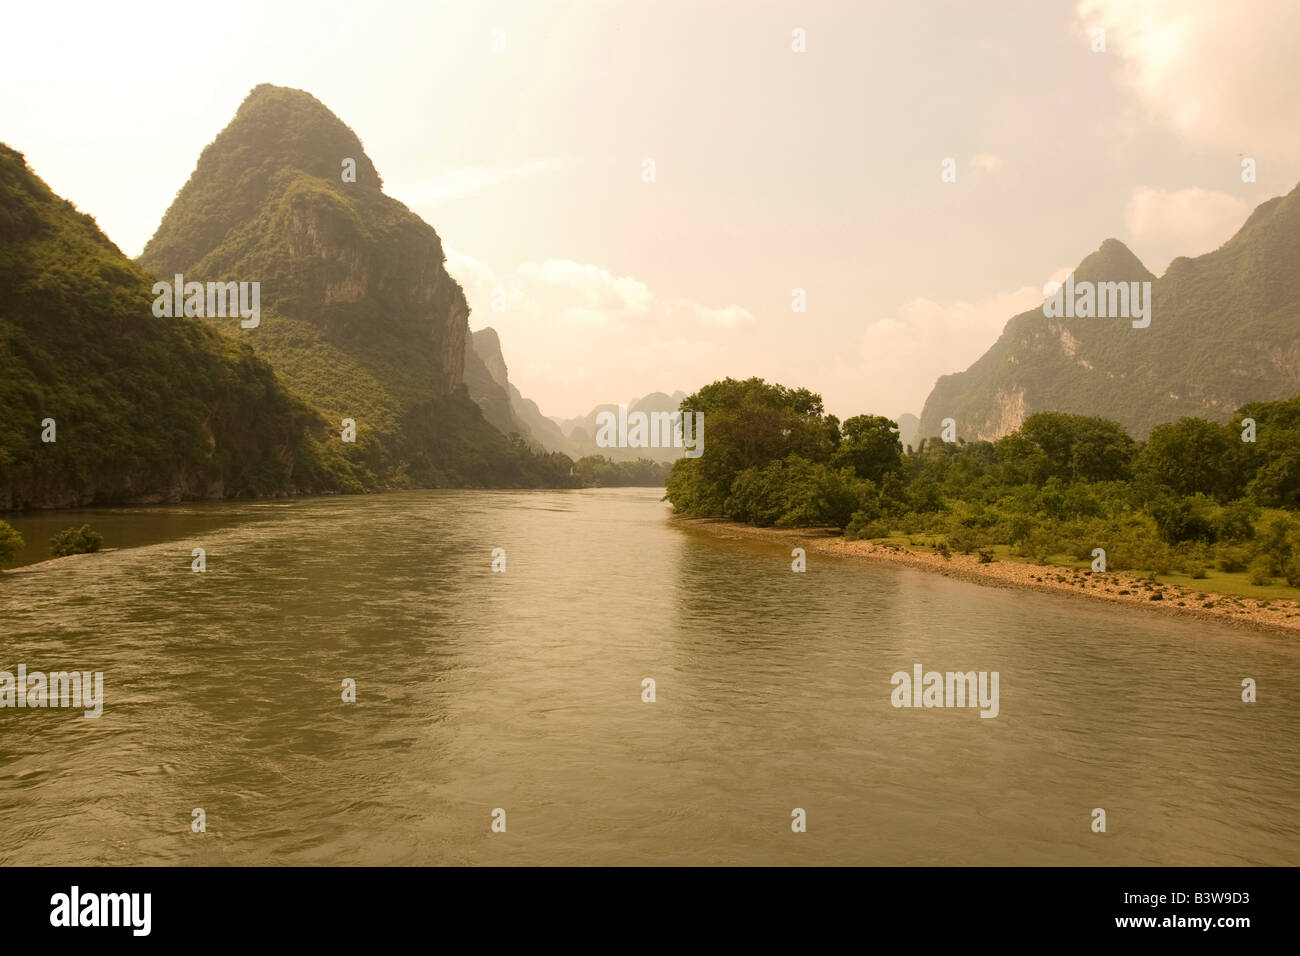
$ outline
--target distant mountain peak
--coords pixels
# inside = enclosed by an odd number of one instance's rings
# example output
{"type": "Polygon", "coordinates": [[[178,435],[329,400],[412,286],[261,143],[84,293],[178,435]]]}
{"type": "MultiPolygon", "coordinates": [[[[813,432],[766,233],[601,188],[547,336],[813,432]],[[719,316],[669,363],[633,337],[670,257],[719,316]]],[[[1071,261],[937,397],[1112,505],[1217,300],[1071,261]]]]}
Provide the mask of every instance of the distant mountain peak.
{"type": "Polygon", "coordinates": [[[1076,281],[1110,282],[1151,281],[1156,278],[1123,242],[1115,238],[1107,238],[1098,249],[1084,258],[1075,270],[1076,281]]]}

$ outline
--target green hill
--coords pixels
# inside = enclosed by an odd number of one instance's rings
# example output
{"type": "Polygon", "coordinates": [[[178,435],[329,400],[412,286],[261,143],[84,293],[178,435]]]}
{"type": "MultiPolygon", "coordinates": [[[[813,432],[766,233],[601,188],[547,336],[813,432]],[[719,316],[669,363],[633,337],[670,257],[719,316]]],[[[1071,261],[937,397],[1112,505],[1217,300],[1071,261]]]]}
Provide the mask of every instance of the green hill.
{"type": "Polygon", "coordinates": [[[346,468],[329,455],[324,421],[282,386],[268,365],[243,344],[223,337],[194,319],[156,317],[152,311],[154,281],[103,235],[92,218],[57,196],[27,166],[21,154],[0,143],[0,410],[0,509],[267,495],[331,490],[346,480],[346,468]],[[54,419],[53,443],[42,441],[45,419],[54,419]]]}
{"type": "Polygon", "coordinates": [[[1137,437],[1145,437],[1155,425],[1189,415],[1224,422],[1245,402],[1288,398],[1300,390],[1300,189],[1260,205],[1234,237],[1216,251],[1198,257],[1174,259],[1166,273],[1156,280],[1123,244],[1111,238],[1077,267],[1076,279],[1096,282],[1151,281],[1152,310],[1149,328],[1137,328],[1120,318],[1048,318],[1040,307],[1012,318],[993,347],[966,371],[941,377],[927,400],[919,425],[922,438],[938,435],[942,418],[954,418],[961,439],[993,439],[1012,432],[1035,411],[1059,411],[1117,420],[1137,437]]]}

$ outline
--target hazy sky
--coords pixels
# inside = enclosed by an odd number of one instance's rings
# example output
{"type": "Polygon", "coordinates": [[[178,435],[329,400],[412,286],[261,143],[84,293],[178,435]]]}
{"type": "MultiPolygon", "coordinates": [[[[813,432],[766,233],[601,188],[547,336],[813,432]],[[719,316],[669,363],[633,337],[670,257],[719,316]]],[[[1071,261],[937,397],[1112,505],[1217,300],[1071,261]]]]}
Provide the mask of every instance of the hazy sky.
{"type": "Polygon", "coordinates": [[[357,132],[392,193],[436,228],[472,304],[471,328],[497,327],[513,381],[548,414],[569,417],[600,403],[754,374],[821,392],[835,414],[918,412],[937,375],[965,368],[995,340],[1007,318],[1040,302],[1042,285],[1114,235],[1159,275],[1174,255],[1206,253],[1225,241],[1259,202],[1292,189],[1300,178],[1300,4],[1292,0],[1025,0],[1021,2],[778,2],[687,0],[643,2],[177,3],[152,4],[32,3],[7,7],[0,133],[56,191],[90,213],[127,254],[137,256],[199,157],[254,85],[265,82],[309,90],[357,132]],[[1241,157],[1257,159],[1258,183],[1241,182],[1241,157]],[[807,312],[792,312],[792,289],[806,289],[807,312]],[[1106,28],[1106,52],[1092,52],[1094,25],[1106,28]],[[956,160],[957,182],[941,182],[943,159],[956,160]],[[493,290],[506,290],[506,311],[492,312],[493,290]],[[794,29],[806,31],[806,53],[792,51],[794,29]],[[644,160],[654,160],[655,182],[643,182],[644,160]]]}

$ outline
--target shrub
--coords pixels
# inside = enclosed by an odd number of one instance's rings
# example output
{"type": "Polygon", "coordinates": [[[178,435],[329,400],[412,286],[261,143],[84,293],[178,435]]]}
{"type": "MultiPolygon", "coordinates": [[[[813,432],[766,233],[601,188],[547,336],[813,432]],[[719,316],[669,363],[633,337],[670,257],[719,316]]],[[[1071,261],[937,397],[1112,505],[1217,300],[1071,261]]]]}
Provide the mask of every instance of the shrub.
{"type": "Polygon", "coordinates": [[[1234,543],[1247,541],[1256,535],[1255,524],[1260,514],[1260,508],[1248,499],[1240,499],[1222,507],[1213,520],[1214,527],[1219,540],[1234,543]]]}
{"type": "Polygon", "coordinates": [[[1249,555],[1245,548],[1234,546],[1222,547],[1218,550],[1217,566],[1224,572],[1233,573],[1245,571],[1249,563],[1249,555]]]}
{"type": "Polygon", "coordinates": [[[95,552],[99,550],[103,542],[102,535],[92,530],[87,523],[77,528],[71,528],[63,530],[50,539],[50,552],[53,557],[61,557],[70,555],[95,552]]]}
{"type": "Polygon", "coordinates": [[[1013,517],[1009,523],[1007,531],[1007,539],[1010,544],[1020,544],[1028,540],[1033,531],[1033,524],[1027,516],[1019,515],[1013,517]]]}
{"type": "Polygon", "coordinates": [[[1258,586],[1265,586],[1272,584],[1272,561],[1265,556],[1259,556],[1249,565],[1249,583],[1258,586]]]}
{"type": "Polygon", "coordinates": [[[0,565],[8,564],[25,545],[24,539],[15,529],[4,521],[0,521],[0,565]]]}
{"type": "Polygon", "coordinates": [[[1151,510],[1159,535],[1168,544],[1177,544],[1186,541],[1198,541],[1212,543],[1217,539],[1217,529],[1212,517],[1213,502],[1206,496],[1198,494],[1190,497],[1178,499],[1169,498],[1160,501],[1151,510]]]}
{"type": "Polygon", "coordinates": [[[974,551],[988,546],[992,543],[988,534],[976,531],[963,527],[959,527],[948,533],[947,542],[950,547],[964,554],[969,554],[974,551]]]}
{"type": "Polygon", "coordinates": [[[846,540],[854,540],[880,538],[888,537],[891,530],[888,522],[880,519],[872,519],[867,512],[861,510],[854,512],[844,532],[846,540]]]}

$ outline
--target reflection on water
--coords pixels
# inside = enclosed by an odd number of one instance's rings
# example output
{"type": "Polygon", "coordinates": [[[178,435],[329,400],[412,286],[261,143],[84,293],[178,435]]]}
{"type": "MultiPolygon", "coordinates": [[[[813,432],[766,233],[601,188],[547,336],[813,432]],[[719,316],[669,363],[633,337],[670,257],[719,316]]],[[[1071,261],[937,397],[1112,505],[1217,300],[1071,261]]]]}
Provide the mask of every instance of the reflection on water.
{"type": "MultiPolygon", "coordinates": [[[[1064,597],[991,589],[885,565],[812,555],[808,574],[793,574],[782,544],[723,541],[668,521],[657,491],[636,489],[574,492],[431,492],[74,515],[130,548],[43,572],[0,577],[0,668],[103,670],[107,703],[98,721],[67,710],[0,710],[0,861],[6,864],[875,863],[1209,864],[1294,863],[1300,849],[1299,652],[1293,639],[1141,614],[1064,597]],[[1000,715],[990,721],[973,709],[895,710],[889,703],[891,675],[920,662],[927,670],[1000,671],[1000,715]],[[1259,703],[1240,702],[1241,678],[1258,680],[1259,703]],[[191,548],[207,549],[208,573],[190,572],[191,548]],[[490,573],[492,548],[507,549],[507,573],[490,573]],[[1106,808],[1108,833],[1090,832],[1092,808],[1106,808]],[[808,833],[791,833],[792,808],[807,810],[808,833]],[[507,810],[507,833],[489,832],[495,807],[507,810]],[[206,810],[207,833],[190,833],[192,809],[206,810]],[[357,681],[357,704],[340,701],[343,679],[357,681]],[[656,680],[656,702],[641,702],[642,678],[656,680]]],[[[65,528],[68,516],[11,520],[27,536],[36,519],[65,528]]]]}

